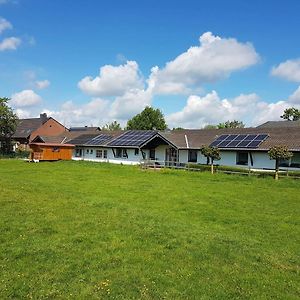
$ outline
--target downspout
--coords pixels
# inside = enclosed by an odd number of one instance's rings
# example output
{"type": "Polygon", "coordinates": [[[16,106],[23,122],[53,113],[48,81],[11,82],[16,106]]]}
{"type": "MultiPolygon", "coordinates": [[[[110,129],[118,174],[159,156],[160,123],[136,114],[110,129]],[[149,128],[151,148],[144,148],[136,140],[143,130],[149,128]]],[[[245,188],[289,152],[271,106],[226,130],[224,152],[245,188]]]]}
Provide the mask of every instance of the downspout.
{"type": "Polygon", "coordinates": [[[251,165],[253,168],[253,159],[252,152],[249,152],[250,160],[251,165]]]}

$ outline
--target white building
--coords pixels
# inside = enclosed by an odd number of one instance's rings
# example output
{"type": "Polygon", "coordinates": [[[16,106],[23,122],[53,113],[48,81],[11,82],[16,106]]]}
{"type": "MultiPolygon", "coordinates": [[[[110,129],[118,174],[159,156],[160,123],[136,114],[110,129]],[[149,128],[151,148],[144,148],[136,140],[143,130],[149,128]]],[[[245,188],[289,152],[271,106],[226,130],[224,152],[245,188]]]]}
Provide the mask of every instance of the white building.
{"type": "Polygon", "coordinates": [[[268,151],[272,146],[281,145],[286,145],[294,154],[290,160],[281,162],[282,167],[296,170],[300,170],[300,131],[299,127],[279,127],[269,127],[226,129],[179,130],[159,132],[157,131],[137,131],[139,130],[112,132],[99,132],[93,135],[82,135],[74,139],[67,142],[75,145],[73,156],[73,160],[82,160],[128,164],[139,164],[141,161],[149,159],[160,165],[169,164],[183,165],[187,163],[206,164],[207,160],[200,152],[200,148],[205,145],[215,145],[220,149],[221,155],[221,160],[214,162],[219,165],[230,166],[238,166],[246,168],[261,169],[275,169],[275,161],[269,158],[268,151]],[[226,139],[231,141],[226,143],[226,139]]]}

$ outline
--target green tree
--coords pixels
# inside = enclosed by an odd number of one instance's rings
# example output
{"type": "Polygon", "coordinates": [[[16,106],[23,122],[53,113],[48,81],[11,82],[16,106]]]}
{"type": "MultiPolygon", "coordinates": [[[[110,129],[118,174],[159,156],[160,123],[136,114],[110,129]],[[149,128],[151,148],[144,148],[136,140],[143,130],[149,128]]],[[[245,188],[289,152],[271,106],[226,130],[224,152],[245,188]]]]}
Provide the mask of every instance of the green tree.
{"type": "Polygon", "coordinates": [[[175,127],[171,130],[175,131],[186,130],[184,128],[180,127],[175,127]]]}
{"type": "Polygon", "coordinates": [[[245,126],[245,124],[241,121],[236,120],[230,121],[229,120],[223,123],[219,123],[217,126],[218,129],[229,128],[244,128],[245,126]]]}
{"type": "Polygon", "coordinates": [[[214,169],[213,165],[215,160],[220,160],[221,158],[219,149],[217,147],[203,146],[200,150],[201,154],[205,156],[207,159],[207,163],[208,165],[210,160],[211,170],[212,175],[214,173],[214,169]]]}
{"type": "Polygon", "coordinates": [[[284,145],[281,145],[277,146],[272,146],[268,152],[270,159],[274,159],[275,161],[275,179],[278,180],[279,164],[280,160],[285,160],[290,159],[293,155],[293,153],[289,151],[288,147],[284,145]]]}
{"type": "Polygon", "coordinates": [[[293,107],[285,109],[283,114],[280,118],[291,121],[296,121],[300,120],[300,113],[299,109],[297,109],[293,107]]]}
{"type": "Polygon", "coordinates": [[[17,126],[18,117],[8,105],[9,98],[0,98],[0,151],[5,154],[8,154],[11,150],[11,138],[15,131],[17,126]]]}
{"type": "Polygon", "coordinates": [[[167,127],[164,117],[162,113],[159,109],[155,109],[151,107],[147,106],[143,111],[135,116],[127,122],[127,129],[130,130],[165,130],[167,127]]]}
{"type": "Polygon", "coordinates": [[[204,129],[217,129],[218,127],[218,125],[208,124],[204,126],[204,129]]]}
{"type": "Polygon", "coordinates": [[[119,124],[116,120],[110,123],[105,124],[101,129],[104,130],[112,131],[116,130],[120,130],[122,129],[120,123],[119,124]]]}

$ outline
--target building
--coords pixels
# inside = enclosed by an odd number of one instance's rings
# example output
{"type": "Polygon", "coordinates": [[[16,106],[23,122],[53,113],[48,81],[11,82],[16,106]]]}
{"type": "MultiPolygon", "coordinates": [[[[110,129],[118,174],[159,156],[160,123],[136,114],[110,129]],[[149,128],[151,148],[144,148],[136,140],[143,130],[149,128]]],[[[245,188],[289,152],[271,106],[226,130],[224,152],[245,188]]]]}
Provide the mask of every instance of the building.
{"type": "Polygon", "coordinates": [[[29,147],[31,152],[29,158],[30,160],[41,161],[70,160],[71,160],[73,155],[73,150],[75,146],[73,144],[69,144],[68,141],[77,137],[81,135],[88,135],[89,137],[93,137],[99,135],[100,127],[82,127],[81,129],[77,128],[75,129],[71,128],[67,131],[65,131],[61,134],[53,136],[43,135],[38,135],[33,138],[29,143],[29,147]]]}
{"type": "Polygon", "coordinates": [[[68,129],[52,117],[48,117],[46,113],[42,114],[41,113],[39,118],[19,119],[16,131],[12,137],[16,144],[15,148],[28,149],[29,144],[35,137],[39,135],[48,136],[56,136],[65,132],[69,130],[68,129]]]}
{"type": "Polygon", "coordinates": [[[70,144],[52,143],[32,143],[31,142],[30,147],[31,150],[29,159],[35,161],[48,161],[67,160],[71,160],[72,158],[72,152],[74,147],[75,146],[70,144]]]}
{"type": "Polygon", "coordinates": [[[280,166],[295,169],[300,169],[300,131],[298,127],[290,128],[283,127],[281,128],[264,128],[211,129],[191,130],[181,130],[158,132],[160,131],[137,131],[137,130],[118,132],[102,132],[97,135],[93,135],[83,134],[74,139],[67,142],[75,146],[72,159],[127,164],[137,164],[146,159],[153,160],[157,165],[188,164],[186,163],[206,164],[207,160],[200,152],[200,148],[205,145],[211,145],[216,146],[220,149],[221,155],[221,160],[217,161],[216,164],[227,166],[238,166],[246,168],[259,169],[274,169],[275,165],[275,161],[270,159],[268,153],[269,149],[273,146],[280,145],[286,145],[294,154],[292,158],[288,161],[282,161],[280,166]]]}

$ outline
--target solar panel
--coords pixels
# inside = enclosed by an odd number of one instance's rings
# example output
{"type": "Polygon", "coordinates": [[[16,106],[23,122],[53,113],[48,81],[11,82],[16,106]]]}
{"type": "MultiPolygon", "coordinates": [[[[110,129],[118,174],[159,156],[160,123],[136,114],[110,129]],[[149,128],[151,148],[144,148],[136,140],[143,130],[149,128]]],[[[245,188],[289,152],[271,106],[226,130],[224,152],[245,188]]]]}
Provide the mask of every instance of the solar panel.
{"type": "Polygon", "coordinates": [[[106,144],[106,142],[112,139],[112,136],[107,134],[101,134],[97,136],[90,140],[86,142],[86,145],[101,145],[106,144]]]}
{"type": "Polygon", "coordinates": [[[132,130],[126,132],[112,141],[107,144],[110,146],[140,146],[148,140],[156,135],[156,131],[149,130],[145,131],[137,130],[132,130]]]}
{"type": "Polygon", "coordinates": [[[67,142],[70,144],[79,145],[83,145],[87,143],[89,141],[95,137],[95,134],[85,134],[81,135],[67,142]]]}
{"type": "Polygon", "coordinates": [[[211,147],[228,148],[256,148],[269,136],[266,134],[233,134],[227,135],[229,134],[225,135],[222,135],[216,138],[210,145],[211,147]]]}

